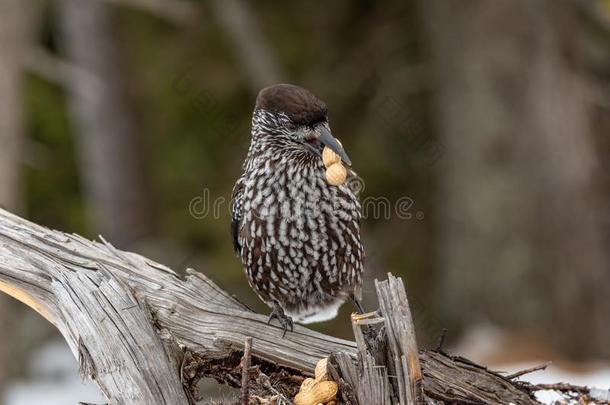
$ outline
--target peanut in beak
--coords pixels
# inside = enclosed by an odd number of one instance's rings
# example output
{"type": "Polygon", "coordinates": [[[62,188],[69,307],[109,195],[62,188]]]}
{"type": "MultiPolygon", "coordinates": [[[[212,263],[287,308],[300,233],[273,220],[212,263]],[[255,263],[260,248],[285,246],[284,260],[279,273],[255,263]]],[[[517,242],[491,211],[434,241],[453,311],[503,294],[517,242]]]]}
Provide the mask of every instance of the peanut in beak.
{"type": "Polygon", "coordinates": [[[347,175],[347,171],[341,162],[341,157],[332,150],[326,146],[325,146],[322,153],[322,158],[324,165],[326,168],[326,179],[329,184],[334,186],[338,186],[344,183],[346,179],[347,175]]]}

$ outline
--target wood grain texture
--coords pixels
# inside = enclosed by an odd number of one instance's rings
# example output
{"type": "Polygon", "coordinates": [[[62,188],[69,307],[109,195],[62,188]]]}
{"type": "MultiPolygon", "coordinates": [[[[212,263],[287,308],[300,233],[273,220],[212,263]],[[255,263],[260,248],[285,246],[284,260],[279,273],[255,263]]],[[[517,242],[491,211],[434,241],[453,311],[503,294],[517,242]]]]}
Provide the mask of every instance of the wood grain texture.
{"type": "Polygon", "coordinates": [[[441,352],[418,352],[414,328],[404,284],[401,279],[388,274],[388,280],[374,281],[380,308],[374,312],[352,315],[352,324],[357,347],[357,363],[351,357],[340,353],[331,356],[331,375],[341,385],[342,405],[362,405],[375,404],[379,405],[448,404],[536,404],[530,391],[500,375],[459,357],[452,357],[441,352]]]}
{"type": "Polygon", "coordinates": [[[385,323],[385,328],[388,339],[389,350],[386,358],[393,359],[394,363],[390,369],[397,378],[393,381],[393,385],[397,388],[401,405],[407,405],[413,403],[419,403],[423,397],[423,393],[421,383],[422,375],[418,357],[418,351],[415,334],[415,330],[405,289],[403,282],[390,274],[388,280],[374,281],[380,306],[380,311],[385,323]]]}
{"type": "MultiPolygon", "coordinates": [[[[353,364],[353,375],[337,376],[344,381],[342,388],[348,395],[366,388],[355,385],[360,381],[369,381],[374,388],[370,393],[371,400],[389,402],[389,388],[386,374],[377,368],[378,360],[374,354],[362,360],[361,367],[356,364],[357,352],[355,343],[314,332],[298,325],[282,339],[282,329],[267,324],[267,316],[253,313],[203,275],[193,270],[183,279],[170,269],[139,255],[118,250],[106,242],[92,242],[80,236],[49,230],[0,209],[0,289],[22,299],[43,315],[60,330],[80,364],[82,374],[94,380],[106,395],[110,404],[191,404],[197,399],[192,389],[197,379],[206,376],[232,386],[241,386],[242,369],[239,365],[245,339],[249,337],[253,339],[250,379],[251,394],[265,393],[284,400],[295,394],[304,377],[312,374],[317,361],[334,353],[344,364],[353,364]]],[[[453,403],[506,403],[537,404],[525,388],[470,362],[434,352],[423,352],[419,354],[426,397],[453,403]]]]}
{"type": "Polygon", "coordinates": [[[174,404],[188,403],[179,378],[179,365],[165,347],[164,342],[175,349],[184,347],[195,353],[204,353],[207,359],[223,358],[242,348],[245,337],[252,337],[256,343],[252,351],[252,356],[275,365],[310,373],[320,358],[327,357],[331,351],[354,352],[354,343],[320,334],[297,325],[287,339],[281,339],[281,329],[266,324],[267,317],[252,312],[200,273],[189,269],[187,279],[182,279],[170,269],[136,254],[121,251],[106,243],[91,242],[79,236],[53,231],[29,222],[0,209],[0,289],[26,302],[50,321],[61,331],[75,356],[79,359],[84,374],[96,381],[111,403],[174,404]]]}

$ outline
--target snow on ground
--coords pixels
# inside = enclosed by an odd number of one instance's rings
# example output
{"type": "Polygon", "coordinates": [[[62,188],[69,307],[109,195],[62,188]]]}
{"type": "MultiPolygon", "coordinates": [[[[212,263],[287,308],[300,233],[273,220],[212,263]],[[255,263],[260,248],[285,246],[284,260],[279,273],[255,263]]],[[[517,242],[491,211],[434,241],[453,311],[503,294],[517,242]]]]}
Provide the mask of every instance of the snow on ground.
{"type": "MultiPolygon", "coordinates": [[[[78,374],[78,364],[65,342],[57,340],[46,344],[38,352],[34,353],[28,365],[29,376],[27,380],[15,381],[11,383],[3,396],[0,393],[0,405],[30,405],[34,404],[53,405],[75,405],[80,402],[100,404],[107,403],[96,384],[86,379],[83,383],[78,374]]],[[[198,387],[210,397],[209,399],[236,398],[234,390],[227,387],[221,386],[209,379],[203,379],[198,387]]]]}
{"type": "MultiPolygon", "coordinates": [[[[533,384],[549,384],[561,382],[584,386],[593,387],[600,390],[599,395],[607,395],[610,401],[610,366],[602,367],[581,373],[576,373],[572,371],[568,371],[551,364],[546,370],[537,371],[520,377],[520,380],[529,382],[533,384]]],[[[501,365],[495,365],[489,368],[496,370],[506,371],[508,374],[533,367],[542,364],[541,363],[516,363],[501,365]]],[[[554,401],[561,400],[561,396],[554,392],[548,391],[539,391],[536,395],[538,400],[546,404],[550,404],[554,401]]]]}
{"type": "MultiPolygon", "coordinates": [[[[491,324],[480,324],[469,328],[457,345],[449,350],[450,353],[457,353],[478,363],[486,365],[490,370],[506,372],[506,375],[543,364],[550,360],[553,362],[546,369],[524,375],[519,379],[534,384],[549,384],[562,382],[599,389],[595,396],[604,398],[610,395],[610,363],[585,363],[575,364],[567,360],[559,353],[553,351],[542,342],[522,337],[516,337],[491,324]]],[[[546,391],[539,391],[536,397],[543,403],[550,404],[562,398],[554,392],[546,391]]]]}
{"type": "Polygon", "coordinates": [[[61,341],[54,341],[47,344],[34,354],[28,366],[30,378],[26,381],[16,381],[8,387],[0,403],[7,405],[30,405],[34,404],[57,405],[65,405],[76,404],[81,401],[92,403],[105,403],[104,398],[95,384],[89,381],[82,382],[78,374],[78,364],[65,342],[61,341]]]}

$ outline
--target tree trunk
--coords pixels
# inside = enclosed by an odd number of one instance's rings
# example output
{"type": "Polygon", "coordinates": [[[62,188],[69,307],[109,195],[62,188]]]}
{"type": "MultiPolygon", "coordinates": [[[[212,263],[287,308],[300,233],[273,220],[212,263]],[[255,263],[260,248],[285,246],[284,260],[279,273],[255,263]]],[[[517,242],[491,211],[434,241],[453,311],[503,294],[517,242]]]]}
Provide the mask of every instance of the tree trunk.
{"type": "Polygon", "coordinates": [[[21,211],[23,203],[23,182],[21,174],[21,166],[23,157],[24,131],[24,68],[24,63],[27,53],[31,48],[34,21],[32,20],[34,7],[32,3],[16,0],[0,0],[0,48],[2,52],[0,58],[0,122],[0,206],[16,211],[21,211]]]}
{"type": "Polygon", "coordinates": [[[607,339],[610,334],[610,300],[610,276],[608,254],[603,245],[601,211],[595,186],[598,164],[593,147],[585,79],[570,56],[568,38],[573,37],[577,26],[571,2],[516,0],[449,2],[442,0],[421,0],[437,75],[438,123],[446,153],[439,167],[442,242],[440,260],[444,285],[442,294],[445,310],[452,322],[463,325],[488,320],[538,333],[573,355],[610,355],[607,339]]]}
{"type": "Polygon", "coordinates": [[[232,42],[236,58],[240,61],[239,65],[243,68],[243,74],[251,91],[255,94],[264,87],[281,82],[284,75],[275,53],[270,44],[266,39],[264,33],[253,12],[250,2],[241,0],[211,0],[209,4],[219,24],[229,37],[232,42]]]}
{"type": "MultiPolygon", "coordinates": [[[[25,94],[25,77],[24,66],[27,53],[31,50],[37,23],[37,12],[38,6],[34,1],[11,0],[0,0],[0,170],[0,206],[18,212],[24,211],[24,182],[22,166],[24,158],[25,128],[24,122],[25,94]]],[[[7,379],[23,371],[22,363],[14,360],[23,355],[24,331],[20,329],[18,323],[24,316],[24,306],[3,295],[0,299],[0,376],[0,396],[7,379]]]]}
{"type": "Polygon", "coordinates": [[[65,50],[69,61],[81,69],[83,73],[69,76],[70,110],[74,119],[80,166],[80,173],[86,194],[92,208],[96,228],[120,245],[127,245],[153,233],[155,218],[149,178],[147,174],[146,143],[138,127],[129,99],[127,76],[122,69],[123,61],[118,40],[115,36],[117,28],[112,11],[112,5],[100,0],[60,0],[60,18],[65,50]]]}

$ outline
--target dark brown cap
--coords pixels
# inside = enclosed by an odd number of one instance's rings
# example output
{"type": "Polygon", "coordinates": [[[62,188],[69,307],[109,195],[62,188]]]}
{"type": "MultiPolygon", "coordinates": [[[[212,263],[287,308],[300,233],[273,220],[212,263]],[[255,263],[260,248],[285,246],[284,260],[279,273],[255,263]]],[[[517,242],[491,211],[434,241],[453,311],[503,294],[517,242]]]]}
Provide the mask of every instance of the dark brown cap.
{"type": "Polygon", "coordinates": [[[313,124],[327,120],[327,105],[306,89],[290,84],[277,84],[262,89],[258,95],[255,109],[260,109],[278,113],[283,112],[294,122],[298,124],[307,125],[313,124]]]}

